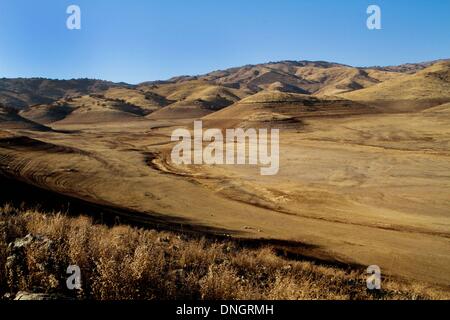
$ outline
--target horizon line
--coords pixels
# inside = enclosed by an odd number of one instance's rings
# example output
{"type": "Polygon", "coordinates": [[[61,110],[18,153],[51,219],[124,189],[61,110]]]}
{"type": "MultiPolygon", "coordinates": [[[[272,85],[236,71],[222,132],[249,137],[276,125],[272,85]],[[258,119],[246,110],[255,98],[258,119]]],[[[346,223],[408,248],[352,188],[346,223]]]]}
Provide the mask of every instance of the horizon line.
{"type": "Polygon", "coordinates": [[[0,80],[22,80],[26,79],[31,80],[38,80],[38,79],[54,81],[65,81],[84,80],[99,81],[135,86],[153,82],[170,82],[172,78],[193,77],[197,77],[220,71],[225,71],[230,69],[239,68],[269,64],[273,64],[287,62],[294,62],[299,63],[303,62],[316,63],[323,63],[334,64],[342,66],[362,69],[381,68],[395,67],[405,65],[424,64],[431,63],[433,64],[442,61],[446,61],[450,60],[450,56],[449,58],[442,58],[416,62],[406,62],[398,64],[379,65],[359,66],[355,66],[348,64],[333,61],[321,60],[290,60],[290,59],[247,64],[219,69],[212,70],[206,73],[193,74],[189,75],[187,74],[175,75],[166,79],[147,80],[136,83],[132,83],[124,81],[116,81],[105,79],[92,77],[64,78],[55,78],[39,76],[23,77],[22,76],[16,77],[0,77],[0,80]]]}

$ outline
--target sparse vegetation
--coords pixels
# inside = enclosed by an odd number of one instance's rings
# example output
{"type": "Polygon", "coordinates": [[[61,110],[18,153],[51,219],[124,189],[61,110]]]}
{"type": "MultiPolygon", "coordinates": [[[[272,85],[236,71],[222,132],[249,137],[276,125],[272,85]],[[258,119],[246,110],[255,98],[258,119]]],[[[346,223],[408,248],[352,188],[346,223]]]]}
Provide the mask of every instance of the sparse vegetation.
{"type": "Polygon", "coordinates": [[[383,281],[383,291],[375,293],[366,290],[364,270],[348,270],[318,265],[311,262],[287,260],[276,255],[274,250],[269,246],[254,248],[245,247],[234,241],[221,241],[167,232],[160,232],[119,225],[112,227],[96,224],[86,216],[72,217],[59,213],[53,214],[27,209],[18,209],[5,204],[0,210],[0,295],[16,294],[20,290],[35,292],[56,293],[71,297],[85,299],[430,299],[449,298],[448,293],[421,285],[412,285],[388,280],[383,281]],[[66,286],[66,267],[72,263],[81,267],[83,284],[81,291],[67,291],[66,286]],[[27,236],[28,241],[20,253],[11,253],[12,244],[27,236]]]}

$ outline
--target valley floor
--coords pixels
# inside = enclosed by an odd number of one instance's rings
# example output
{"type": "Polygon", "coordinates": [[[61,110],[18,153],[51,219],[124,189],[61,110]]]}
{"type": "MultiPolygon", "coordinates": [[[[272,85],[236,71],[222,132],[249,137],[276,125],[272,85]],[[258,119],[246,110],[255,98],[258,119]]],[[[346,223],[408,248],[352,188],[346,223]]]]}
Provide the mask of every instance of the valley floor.
{"type": "Polygon", "coordinates": [[[450,160],[450,118],[440,111],[409,114],[377,114],[330,118],[310,118],[299,128],[281,128],[280,145],[280,170],[277,176],[260,176],[258,166],[174,166],[169,158],[171,148],[170,135],[174,128],[191,125],[191,120],[146,120],[101,124],[63,124],[52,128],[60,131],[4,131],[0,136],[0,171],[4,174],[36,186],[101,205],[123,208],[139,213],[144,223],[147,217],[157,217],[159,221],[174,230],[187,229],[245,239],[283,240],[298,244],[298,251],[302,256],[363,267],[379,265],[383,274],[431,284],[450,290],[450,160]]]}

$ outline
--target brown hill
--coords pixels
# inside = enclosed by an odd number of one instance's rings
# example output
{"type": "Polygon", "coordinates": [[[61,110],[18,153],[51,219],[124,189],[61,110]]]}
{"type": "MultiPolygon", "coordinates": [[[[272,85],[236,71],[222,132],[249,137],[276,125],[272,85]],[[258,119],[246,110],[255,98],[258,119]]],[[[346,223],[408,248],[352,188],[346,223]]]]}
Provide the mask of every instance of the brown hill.
{"type": "Polygon", "coordinates": [[[241,100],[231,106],[216,112],[203,118],[209,125],[220,125],[221,123],[226,126],[248,126],[246,125],[258,126],[258,123],[271,124],[269,123],[277,124],[296,123],[307,117],[328,116],[336,116],[367,113],[373,113],[373,109],[359,103],[340,98],[332,97],[318,97],[309,95],[279,92],[277,91],[263,91],[241,100]]]}
{"type": "MultiPolygon", "coordinates": [[[[42,124],[59,123],[74,123],[78,121],[81,123],[87,123],[134,120],[162,107],[155,102],[145,98],[146,96],[153,97],[157,97],[154,95],[140,92],[136,90],[117,88],[119,89],[109,90],[104,95],[100,94],[63,99],[57,101],[50,104],[35,105],[27,108],[19,112],[20,115],[28,119],[42,124]]],[[[164,104],[165,99],[161,97],[160,105],[164,104]]]]}
{"type": "Polygon", "coordinates": [[[401,76],[401,73],[370,69],[356,68],[340,64],[324,62],[292,61],[277,62],[247,66],[212,72],[205,75],[195,76],[184,76],[173,78],[165,82],[144,83],[139,86],[139,90],[154,93],[176,102],[163,108],[148,117],[152,119],[165,118],[194,118],[205,115],[237,103],[247,97],[262,91],[267,92],[276,92],[302,94],[312,94],[320,96],[328,96],[372,86],[381,82],[401,76]]]}
{"type": "MultiPolygon", "coordinates": [[[[357,68],[341,64],[318,61],[281,61],[240,67],[217,71],[197,76],[181,76],[165,81],[158,81],[143,83],[137,86],[85,79],[69,80],[27,79],[0,79],[0,103],[9,107],[23,110],[21,115],[31,120],[43,123],[49,123],[62,120],[75,109],[68,99],[88,95],[95,96],[115,110],[138,116],[144,116],[155,113],[148,118],[155,119],[159,117],[172,118],[183,118],[200,117],[235,104],[247,97],[263,91],[313,95],[323,97],[338,95],[357,101],[374,103],[386,109],[397,111],[421,109],[443,103],[447,101],[445,81],[439,78],[438,71],[433,72],[429,62],[391,67],[379,67],[357,68]],[[400,102],[396,92],[402,92],[400,102]]],[[[447,65],[444,60],[437,65],[447,65]]]]}
{"type": "Polygon", "coordinates": [[[412,74],[422,70],[436,63],[444,61],[450,61],[450,59],[440,59],[442,60],[437,60],[418,63],[407,63],[396,66],[375,66],[369,68],[371,69],[385,71],[412,74]]]}
{"type": "Polygon", "coordinates": [[[450,101],[450,61],[442,61],[411,75],[409,74],[394,78],[368,88],[347,93],[340,95],[344,98],[365,103],[373,104],[383,111],[405,112],[406,111],[418,111],[445,103],[450,101]]]}
{"type": "Polygon", "coordinates": [[[210,82],[202,80],[191,80],[185,81],[183,80],[178,82],[164,84],[156,86],[140,86],[139,88],[147,92],[155,93],[169,100],[174,101],[190,100],[191,101],[200,99],[209,102],[213,104],[220,100],[227,101],[229,105],[252,93],[244,90],[239,90],[214,84],[210,82]]]}
{"type": "Polygon", "coordinates": [[[210,104],[202,100],[184,100],[172,104],[152,113],[146,117],[149,119],[185,119],[200,118],[206,115],[213,113],[214,111],[210,106],[210,104]]]}
{"type": "MultiPolygon", "coordinates": [[[[135,106],[124,103],[111,100],[106,100],[101,97],[95,96],[83,96],[65,101],[65,106],[66,110],[71,110],[63,118],[51,124],[89,124],[107,122],[132,121],[142,118],[142,109],[135,106]]],[[[46,110],[51,111],[51,107],[46,110]]],[[[32,111],[35,108],[31,108],[32,111]]]]}
{"type": "Polygon", "coordinates": [[[156,86],[142,86],[139,88],[149,94],[156,94],[164,97],[169,101],[175,101],[175,102],[149,115],[148,118],[154,119],[161,118],[169,119],[192,118],[197,118],[221,109],[234,103],[251,94],[248,90],[235,89],[213,84],[207,81],[191,80],[186,81],[182,80],[181,82],[165,84],[156,86]]]}
{"type": "Polygon", "coordinates": [[[43,125],[34,122],[24,118],[17,114],[17,111],[11,108],[7,108],[0,105],[0,129],[14,129],[43,131],[47,131],[51,130],[51,129],[43,125]]]}
{"type": "Polygon", "coordinates": [[[222,71],[216,71],[203,76],[196,77],[196,79],[210,81],[221,85],[239,88],[245,88],[255,93],[264,89],[286,91],[297,93],[322,94],[334,94],[363,88],[371,86],[385,80],[398,76],[399,72],[394,72],[375,70],[368,68],[357,68],[335,63],[323,62],[319,61],[315,62],[303,61],[283,61],[279,62],[245,66],[240,68],[234,68],[222,71]]]}
{"type": "Polygon", "coordinates": [[[72,112],[76,107],[69,104],[66,100],[61,100],[50,104],[37,105],[29,107],[25,109],[18,112],[21,116],[32,121],[42,124],[49,124],[57,121],[62,120],[72,112]]]}
{"type": "Polygon", "coordinates": [[[86,79],[60,80],[55,80],[40,78],[18,78],[16,79],[0,79],[0,103],[6,106],[19,109],[38,104],[48,104],[65,97],[70,97],[102,92],[111,87],[121,86],[111,82],[98,80],[86,79]]]}
{"type": "Polygon", "coordinates": [[[165,98],[165,97],[153,92],[146,92],[136,89],[120,87],[114,87],[110,88],[103,94],[104,98],[114,100],[132,105],[141,108],[143,114],[147,114],[151,113],[164,107],[174,102],[165,98]]]}
{"type": "MultiPolygon", "coordinates": [[[[145,116],[163,108],[169,104],[173,104],[174,101],[169,100],[162,96],[150,91],[146,92],[140,90],[128,88],[111,88],[100,94],[95,94],[71,98],[64,98],[51,103],[34,105],[23,109],[18,113],[23,117],[42,124],[48,124],[56,122],[65,123],[73,123],[77,121],[92,123],[97,122],[114,121],[134,119],[140,116],[145,116]],[[88,119],[92,116],[92,120],[88,119]]],[[[202,113],[201,116],[205,115],[207,113],[202,113]]]]}
{"type": "Polygon", "coordinates": [[[298,75],[312,82],[319,84],[313,93],[316,95],[334,95],[340,93],[347,92],[369,87],[391,78],[397,77],[401,74],[397,73],[373,70],[367,70],[343,66],[326,68],[308,67],[299,69],[297,72],[298,75]]]}

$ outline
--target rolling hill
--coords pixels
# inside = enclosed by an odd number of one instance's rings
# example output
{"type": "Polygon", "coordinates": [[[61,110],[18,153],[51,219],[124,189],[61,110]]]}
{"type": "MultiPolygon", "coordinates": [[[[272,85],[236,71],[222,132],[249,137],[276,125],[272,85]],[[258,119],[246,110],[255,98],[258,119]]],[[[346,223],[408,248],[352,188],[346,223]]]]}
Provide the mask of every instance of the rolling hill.
{"type": "Polygon", "coordinates": [[[10,108],[6,108],[0,105],[0,125],[1,129],[27,130],[43,131],[47,131],[52,130],[45,126],[24,118],[19,115],[16,110],[10,108]]]}
{"type": "Polygon", "coordinates": [[[27,78],[6,79],[4,78],[0,80],[0,103],[11,108],[21,109],[32,105],[41,104],[48,104],[65,97],[71,97],[102,92],[111,87],[121,86],[111,82],[99,80],[88,79],[56,80],[41,78],[27,78]]]}
{"type": "Polygon", "coordinates": [[[251,112],[256,112],[253,117],[264,119],[324,115],[338,115],[374,111],[366,105],[376,106],[380,112],[418,111],[450,101],[450,88],[448,78],[449,60],[386,67],[353,67],[341,64],[321,61],[284,61],[245,66],[216,71],[204,75],[175,77],[166,81],[155,81],[132,85],[85,79],[68,80],[30,79],[0,79],[0,103],[8,107],[20,110],[19,116],[44,125],[55,122],[92,121],[112,121],[136,119],[142,117],[149,119],[181,119],[207,117],[207,119],[220,118],[236,119],[248,117],[251,112]]]}
{"type": "Polygon", "coordinates": [[[376,106],[382,111],[402,112],[413,111],[418,111],[445,103],[450,101],[450,61],[441,61],[413,74],[408,74],[388,80],[368,88],[342,94],[340,95],[344,98],[365,103],[370,103],[376,106]]]}
{"type": "Polygon", "coordinates": [[[90,96],[83,96],[78,98],[72,99],[67,106],[73,110],[62,119],[53,123],[54,124],[87,124],[107,122],[131,121],[136,119],[143,115],[141,108],[126,103],[114,101],[105,100],[100,97],[90,96]]]}
{"type": "Polygon", "coordinates": [[[143,114],[149,114],[166,106],[174,102],[165,98],[165,97],[153,92],[145,92],[137,89],[131,88],[117,87],[113,87],[105,91],[103,95],[104,99],[114,100],[136,106],[141,109],[143,114]]]}
{"type": "Polygon", "coordinates": [[[386,79],[398,76],[397,72],[384,71],[380,70],[359,68],[352,67],[340,64],[320,61],[313,62],[307,61],[282,61],[263,64],[246,66],[239,68],[233,68],[226,70],[213,72],[206,75],[197,77],[198,80],[202,80],[211,81],[218,84],[239,88],[245,88],[255,93],[261,90],[268,89],[274,89],[273,84],[278,83],[280,88],[289,88],[289,92],[309,94],[334,94],[338,92],[351,91],[357,89],[368,87],[386,79]]]}
{"type": "Polygon", "coordinates": [[[436,63],[441,62],[450,61],[450,59],[439,59],[441,60],[436,60],[417,63],[407,63],[395,66],[374,66],[370,67],[370,69],[375,70],[386,71],[404,73],[408,74],[412,74],[422,70],[436,63]]]}
{"type": "Polygon", "coordinates": [[[141,86],[140,89],[146,91],[147,94],[156,94],[162,96],[166,99],[175,102],[149,115],[148,118],[154,119],[159,118],[175,119],[200,117],[228,106],[238,101],[252,93],[251,91],[232,88],[214,84],[208,81],[192,80],[182,80],[179,82],[166,84],[148,87],[148,86],[141,86]]]}
{"type": "Polygon", "coordinates": [[[326,97],[320,97],[302,94],[290,93],[275,91],[261,91],[261,92],[243,99],[233,105],[202,118],[209,124],[231,126],[245,126],[250,125],[257,126],[261,124],[267,125],[271,123],[275,123],[279,125],[299,122],[304,118],[322,116],[337,116],[368,113],[374,112],[373,108],[367,106],[359,103],[344,99],[330,96],[326,97]]]}
{"type": "Polygon", "coordinates": [[[19,112],[20,116],[34,122],[47,125],[54,124],[68,124],[81,123],[79,124],[96,123],[113,122],[135,120],[146,114],[144,110],[134,105],[126,103],[121,100],[111,100],[105,99],[101,96],[90,95],[92,96],[84,96],[59,100],[51,104],[36,105],[25,109],[19,112]]]}

